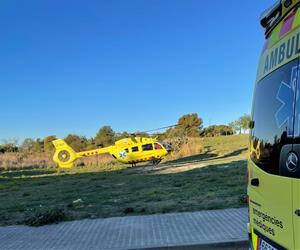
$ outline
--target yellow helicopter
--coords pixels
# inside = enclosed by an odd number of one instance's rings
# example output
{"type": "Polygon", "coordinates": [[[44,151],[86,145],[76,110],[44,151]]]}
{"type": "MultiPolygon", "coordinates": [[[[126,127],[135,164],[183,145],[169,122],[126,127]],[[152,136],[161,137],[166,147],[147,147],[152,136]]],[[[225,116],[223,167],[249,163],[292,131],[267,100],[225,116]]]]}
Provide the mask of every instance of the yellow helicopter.
{"type": "Polygon", "coordinates": [[[149,161],[154,165],[159,164],[163,157],[167,155],[172,149],[171,145],[163,142],[159,142],[156,138],[134,137],[129,137],[116,141],[114,145],[102,148],[101,148],[79,152],[75,152],[63,139],[59,139],[52,141],[55,148],[55,152],[53,157],[53,161],[60,167],[65,168],[69,168],[73,166],[75,160],[80,158],[85,157],[93,156],[101,154],[108,153],[119,162],[127,164],[132,164],[132,166],[136,166],[136,163],[145,162],[149,161]]]}

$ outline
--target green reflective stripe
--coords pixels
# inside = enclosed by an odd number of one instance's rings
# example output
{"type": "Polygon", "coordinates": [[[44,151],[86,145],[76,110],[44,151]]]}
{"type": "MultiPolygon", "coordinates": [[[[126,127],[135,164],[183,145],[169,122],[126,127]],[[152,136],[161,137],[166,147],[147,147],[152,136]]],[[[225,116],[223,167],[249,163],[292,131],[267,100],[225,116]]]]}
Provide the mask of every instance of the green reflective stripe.
{"type": "Polygon", "coordinates": [[[272,48],[276,43],[277,42],[278,42],[280,38],[279,34],[283,24],[283,20],[282,23],[281,21],[273,31],[270,37],[269,44],[269,48],[272,48]]]}

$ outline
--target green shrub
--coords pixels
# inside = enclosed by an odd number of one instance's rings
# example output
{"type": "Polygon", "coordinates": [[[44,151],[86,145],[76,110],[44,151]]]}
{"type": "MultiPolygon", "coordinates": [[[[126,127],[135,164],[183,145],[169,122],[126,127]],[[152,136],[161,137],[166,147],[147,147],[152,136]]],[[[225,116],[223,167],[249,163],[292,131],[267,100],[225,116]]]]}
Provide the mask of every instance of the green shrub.
{"type": "Polygon", "coordinates": [[[66,220],[66,213],[64,209],[59,208],[55,208],[49,209],[40,208],[38,209],[32,210],[31,212],[26,214],[23,223],[30,226],[39,226],[56,223],[66,220]]]}

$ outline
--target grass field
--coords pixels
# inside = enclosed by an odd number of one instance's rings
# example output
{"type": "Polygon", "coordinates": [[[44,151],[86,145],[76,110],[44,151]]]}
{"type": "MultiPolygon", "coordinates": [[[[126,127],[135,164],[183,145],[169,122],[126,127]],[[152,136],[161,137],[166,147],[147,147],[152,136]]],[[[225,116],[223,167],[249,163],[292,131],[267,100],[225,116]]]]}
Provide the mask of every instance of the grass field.
{"type": "Polygon", "coordinates": [[[206,209],[214,209],[245,206],[244,199],[246,192],[246,173],[247,135],[237,135],[224,137],[206,138],[201,139],[201,143],[204,149],[204,153],[167,162],[155,167],[144,165],[133,168],[129,166],[116,163],[108,165],[67,169],[67,170],[53,168],[7,171],[0,171],[0,225],[23,224],[37,217],[53,212],[55,217],[55,210],[64,213],[60,220],[70,220],[77,219],[146,214],[191,211],[206,209]]]}

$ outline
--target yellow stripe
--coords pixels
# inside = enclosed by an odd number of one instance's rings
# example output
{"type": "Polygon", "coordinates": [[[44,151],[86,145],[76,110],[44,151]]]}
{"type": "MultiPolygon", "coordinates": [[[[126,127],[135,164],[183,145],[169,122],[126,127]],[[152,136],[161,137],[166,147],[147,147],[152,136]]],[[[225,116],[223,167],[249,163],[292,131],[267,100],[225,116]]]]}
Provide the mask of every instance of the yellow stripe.
{"type": "Polygon", "coordinates": [[[300,25],[300,9],[299,7],[295,15],[293,22],[292,29],[293,29],[300,25]]]}

